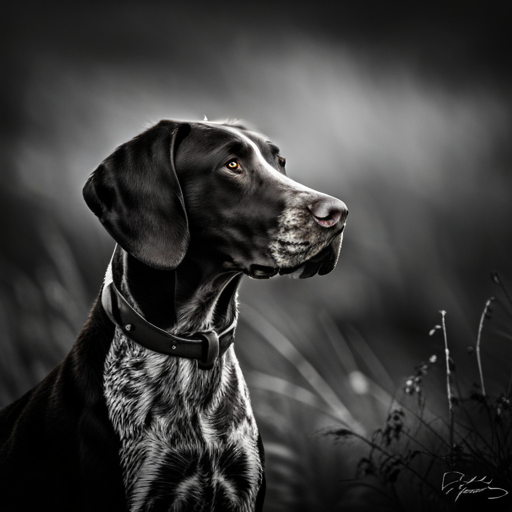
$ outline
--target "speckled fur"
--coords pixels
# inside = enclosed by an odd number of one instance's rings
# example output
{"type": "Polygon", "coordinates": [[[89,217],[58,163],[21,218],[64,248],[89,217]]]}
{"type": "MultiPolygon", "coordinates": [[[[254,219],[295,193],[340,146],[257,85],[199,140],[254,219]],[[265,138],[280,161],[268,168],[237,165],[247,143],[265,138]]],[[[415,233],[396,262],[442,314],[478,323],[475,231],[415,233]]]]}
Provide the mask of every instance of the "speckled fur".
{"type": "Polygon", "coordinates": [[[293,267],[301,264],[321,251],[328,243],[323,233],[310,229],[313,222],[312,217],[302,206],[307,195],[307,191],[292,198],[282,214],[278,219],[278,226],[275,237],[271,241],[269,245],[270,254],[278,267],[293,267]]]}
{"type": "Polygon", "coordinates": [[[249,511],[253,509],[262,478],[262,467],[258,450],[258,432],[251,408],[248,391],[232,346],[220,359],[213,370],[206,372],[198,369],[196,361],[174,358],[152,352],[136,344],[116,329],[114,340],[105,362],[104,389],[110,419],[121,440],[122,447],[120,455],[127,498],[130,512],[148,511],[165,502],[173,504],[165,510],[177,511],[192,510],[196,511],[217,510],[249,511]]]}
{"type": "MultiPolygon", "coordinates": [[[[104,364],[104,393],[110,420],[121,441],[120,459],[129,512],[138,512],[163,509],[171,511],[252,511],[263,476],[263,468],[258,447],[258,431],[251,406],[248,390],[232,345],[216,362],[212,370],[204,371],[199,369],[196,361],[177,358],[148,350],[128,338],[116,326],[114,338],[104,364]]],[[[115,279],[132,307],[140,311],[131,294],[126,277],[126,253],[115,253],[105,275],[105,285],[115,279]]],[[[199,320],[184,313],[176,328],[183,332],[209,328],[210,314],[199,320]]]]}

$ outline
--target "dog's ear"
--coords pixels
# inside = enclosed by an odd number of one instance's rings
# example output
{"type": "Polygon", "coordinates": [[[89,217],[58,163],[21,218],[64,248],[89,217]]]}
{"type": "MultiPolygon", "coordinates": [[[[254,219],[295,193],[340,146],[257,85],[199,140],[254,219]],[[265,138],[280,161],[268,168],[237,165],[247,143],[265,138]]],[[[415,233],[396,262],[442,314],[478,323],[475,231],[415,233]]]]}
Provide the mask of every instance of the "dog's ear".
{"type": "Polygon", "coordinates": [[[174,158],[178,145],[190,131],[190,125],[172,121],[163,121],[116,149],[114,153],[102,162],[89,178],[83,189],[84,198],[88,206],[119,245],[138,260],[156,269],[167,270],[176,268],[183,259],[188,248],[189,238],[188,222],[182,193],[174,164],[174,158]]]}

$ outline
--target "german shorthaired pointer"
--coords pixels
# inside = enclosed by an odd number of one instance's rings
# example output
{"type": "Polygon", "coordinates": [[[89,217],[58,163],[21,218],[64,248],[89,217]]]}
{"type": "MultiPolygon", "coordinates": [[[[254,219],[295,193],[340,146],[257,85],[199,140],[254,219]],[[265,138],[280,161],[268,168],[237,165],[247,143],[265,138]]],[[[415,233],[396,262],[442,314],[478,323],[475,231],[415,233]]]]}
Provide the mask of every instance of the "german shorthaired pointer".
{"type": "Polygon", "coordinates": [[[285,160],[267,137],[233,123],[163,121],[121,146],[92,173],[84,188],[84,199],[117,244],[99,296],[84,327],[68,356],[44,381],[1,412],[0,419],[0,511],[119,511],[140,512],[173,511],[261,511],[264,497],[264,461],[263,448],[233,344],[237,313],[237,290],[243,273],[257,280],[290,273],[302,279],[331,272],[337,263],[347,211],[343,202],[298,184],[285,175],[285,160]]]}

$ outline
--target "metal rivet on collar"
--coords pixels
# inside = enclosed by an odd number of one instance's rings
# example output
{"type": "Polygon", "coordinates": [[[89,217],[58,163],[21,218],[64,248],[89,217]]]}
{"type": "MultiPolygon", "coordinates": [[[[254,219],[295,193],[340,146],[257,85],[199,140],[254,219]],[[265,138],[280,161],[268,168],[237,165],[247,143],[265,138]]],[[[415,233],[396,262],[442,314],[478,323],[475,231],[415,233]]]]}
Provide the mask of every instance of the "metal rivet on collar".
{"type": "Polygon", "coordinates": [[[125,326],[125,330],[129,332],[132,331],[133,327],[133,325],[131,324],[126,324],[125,326]]]}
{"type": "Polygon", "coordinates": [[[176,345],[172,345],[172,350],[175,350],[177,348],[176,345]]]}

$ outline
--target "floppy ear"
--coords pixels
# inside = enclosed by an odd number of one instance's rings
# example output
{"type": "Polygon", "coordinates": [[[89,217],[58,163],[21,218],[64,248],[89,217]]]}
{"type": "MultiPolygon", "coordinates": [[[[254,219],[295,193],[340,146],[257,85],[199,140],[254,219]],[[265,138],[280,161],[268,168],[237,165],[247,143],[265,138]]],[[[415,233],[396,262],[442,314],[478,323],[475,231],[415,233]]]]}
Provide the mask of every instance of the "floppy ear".
{"type": "Polygon", "coordinates": [[[189,240],[188,222],[182,193],[174,165],[174,156],[178,144],[190,131],[190,125],[171,121],[162,121],[116,149],[90,176],[83,189],[84,198],[88,206],[119,245],[138,260],[156,269],[169,270],[176,268],[183,259],[188,248],[189,240]]]}

